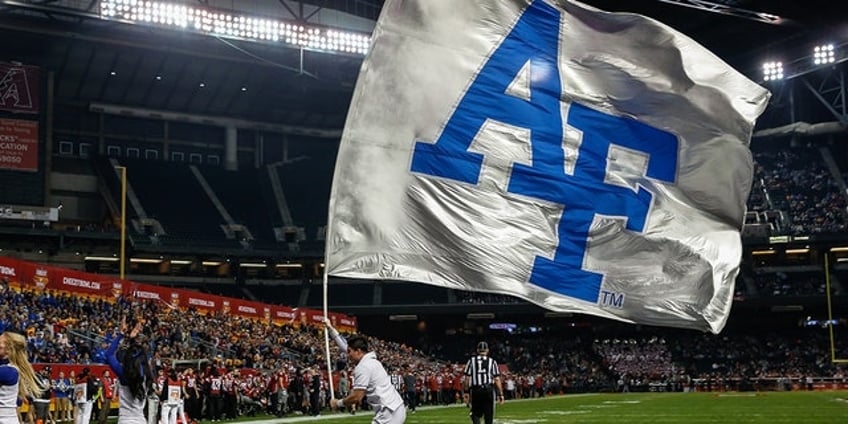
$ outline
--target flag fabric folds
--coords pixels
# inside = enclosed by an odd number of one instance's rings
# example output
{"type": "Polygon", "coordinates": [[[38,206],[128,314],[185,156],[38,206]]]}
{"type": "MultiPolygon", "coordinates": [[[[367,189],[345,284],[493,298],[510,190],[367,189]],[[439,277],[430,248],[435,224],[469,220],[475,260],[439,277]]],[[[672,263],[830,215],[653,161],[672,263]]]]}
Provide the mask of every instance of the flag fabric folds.
{"type": "Polygon", "coordinates": [[[510,294],[554,311],[585,313],[635,323],[721,331],[729,315],[742,253],[740,233],[753,172],[749,141],[755,120],[765,108],[769,94],[689,38],[650,18],[633,14],[609,13],[567,0],[387,0],[374,32],[372,48],[363,64],[348,115],[337,160],[328,219],[326,262],[328,275],[358,278],[410,281],[463,290],[510,294]]]}

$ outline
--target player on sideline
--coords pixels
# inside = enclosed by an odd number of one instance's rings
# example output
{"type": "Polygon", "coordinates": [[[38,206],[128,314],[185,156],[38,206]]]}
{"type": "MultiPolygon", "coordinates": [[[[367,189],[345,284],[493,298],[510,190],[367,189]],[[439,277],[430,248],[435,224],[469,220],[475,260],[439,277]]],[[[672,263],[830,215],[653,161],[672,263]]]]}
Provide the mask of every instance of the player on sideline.
{"type": "Polygon", "coordinates": [[[340,348],[345,347],[349,358],[356,364],[354,374],[351,394],[343,399],[331,399],[331,408],[342,410],[349,405],[358,405],[364,397],[375,412],[372,424],[403,424],[406,419],[406,410],[402,397],[393,386],[385,369],[376,356],[375,352],[369,351],[367,339],[360,335],[355,335],[345,341],[325,319],[325,323],[334,335],[334,339],[340,348]]]}

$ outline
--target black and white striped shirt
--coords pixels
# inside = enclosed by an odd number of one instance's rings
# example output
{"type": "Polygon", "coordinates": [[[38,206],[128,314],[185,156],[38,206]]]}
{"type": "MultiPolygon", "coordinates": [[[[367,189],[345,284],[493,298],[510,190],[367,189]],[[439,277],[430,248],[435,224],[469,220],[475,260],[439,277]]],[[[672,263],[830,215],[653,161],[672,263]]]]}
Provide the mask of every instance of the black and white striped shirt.
{"type": "Polygon", "coordinates": [[[471,387],[478,386],[489,386],[493,384],[496,377],[500,376],[497,362],[486,355],[475,355],[467,362],[464,373],[466,377],[470,377],[470,383],[471,387]]]}

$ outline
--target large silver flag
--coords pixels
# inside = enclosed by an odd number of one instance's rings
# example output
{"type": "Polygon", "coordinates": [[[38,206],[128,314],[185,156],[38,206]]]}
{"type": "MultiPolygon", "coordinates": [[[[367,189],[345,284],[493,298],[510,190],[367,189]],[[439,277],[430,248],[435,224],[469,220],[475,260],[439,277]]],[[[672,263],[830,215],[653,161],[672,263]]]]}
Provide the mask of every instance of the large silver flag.
{"type": "Polygon", "coordinates": [[[728,317],[741,255],[740,229],[752,180],[752,160],[748,145],[754,122],[764,109],[770,94],[692,40],[647,16],[607,13],[568,0],[388,0],[375,29],[372,48],[363,65],[344,130],[335,173],[330,206],[326,264],[329,275],[359,278],[405,280],[465,290],[510,294],[555,311],[581,312],[636,323],[721,331],[728,317]]]}

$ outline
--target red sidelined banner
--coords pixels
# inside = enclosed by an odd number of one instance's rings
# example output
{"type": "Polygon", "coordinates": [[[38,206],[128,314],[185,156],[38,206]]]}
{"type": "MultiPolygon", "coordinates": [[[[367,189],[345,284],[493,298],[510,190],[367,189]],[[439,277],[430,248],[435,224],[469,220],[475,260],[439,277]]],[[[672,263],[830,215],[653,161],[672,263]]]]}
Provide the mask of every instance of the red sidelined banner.
{"type": "MultiPolygon", "coordinates": [[[[5,278],[14,287],[45,289],[68,292],[87,297],[94,297],[113,301],[122,296],[140,300],[160,302],[173,309],[186,309],[191,308],[203,313],[217,313],[254,319],[279,325],[323,325],[323,313],[319,310],[271,305],[244,300],[206,294],[193,291],[139,283],[96,274],[82,272],[23,261],[6,257],[0,257],[0,278],[5,278]]],[[[349,332],[356,332],[356,318],[343,314],[329,312],[329,318],[338,329],[349,332]]]]}
{"type": "Polygon", "coordinates": [[[221,297],[219,296],[209,295],[197,292],[190,292],[181,298],[181,306],[185,308],[193,308],[199,311],[205,312],[212,311],[218,311],[221,307],[221,297]]]}
{"type": "Polygon", "coordinates": [[[0,119],[0,168],[27,171],[38,171],[38,123],[35,121],[31,121],[11,119],[0,119]]]}
{"type": "Polygon", "coordinates": [[[5,62],[0,62],[0,110],[22,113],[28,113],[37,114],[39,111],[39,97],[40,69],[35,66],[30,66],[5,62]]]}
{"type": "Polygon", "coordinates": [[[357,322],[356,317],[353,317],[343,314],[334,313],[328,312],[328,314],[335,327],[340,330],[350,332],[355,332],[357,328],[357,322]]]}
{"type": "Polygon", "coordinates": [[[27,262],[6,258],[0,258],[0,268],[4,277],[21,286],[34,286],[41,289],[47,289],[71,292],[84,296],[105,297],[111,294],[112,285],[110,282],[114,280],[104,276],[27,262]]]}
{"type": "Polygon", "coordinates": [[[170,300],[171,292],[177,290],[174,289],[152,285],[140,284],[133,284],[130,284],[131,290],[124,292],[130,297],[141,300],[145,300],[158,301],[170,305],[169,300],[170,300]]]}
{"type": "MultiPolygon", "coordinates": [[[[299,325],[322,325],[324,317],[322,310],[317,310],[305,308],[296,308],[295,313],[299,320],[299,325]]],[[[356,319],[343,314],[338,313],[328,312],[328,316],[333,326],[342,331],[351,332],[356,331],[356,319]]]]}
{"type": "Polygon", "coordinates": [[[296,314],[294,309],[292,308],[277,306],[271,306],[271,319],[275,324],[284,325],[288,325],[292,324],[295,318],[296,314]]]}
{"type": "Polygon", "coordinates": [[[266,305],[261,303],[238,299],[231,299],[231,307],[230,314],[255,319],[260,319],[264,318],[264,308],[266,305]]]}

